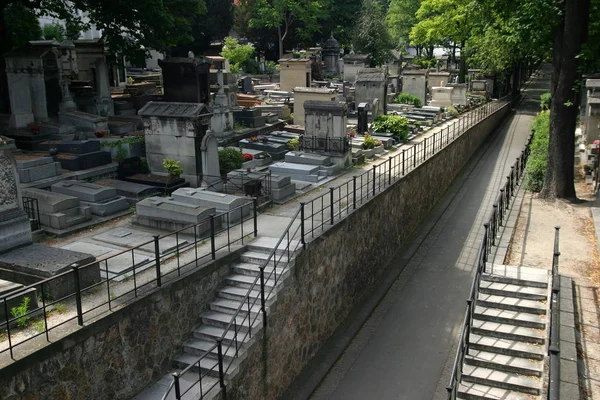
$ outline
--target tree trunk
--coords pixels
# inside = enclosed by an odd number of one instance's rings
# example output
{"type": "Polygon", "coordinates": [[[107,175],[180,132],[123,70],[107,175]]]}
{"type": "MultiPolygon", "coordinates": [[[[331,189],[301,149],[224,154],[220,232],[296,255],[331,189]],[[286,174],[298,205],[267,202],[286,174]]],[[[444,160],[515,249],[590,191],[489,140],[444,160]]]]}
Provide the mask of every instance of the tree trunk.
{"type": "Polygon", "coordinates": [[[279,59],[282,59],[283,57],[283,40],[281,31],[281,27],[280,26],[276,29],[278,29],[279,50],[279,59]]]}
{"type": "Polygon", "coordinates": [[[586,41],[589,19],[590,0],[568,0],[565,2],[564,27],[561,33],[555,34],[555,43],[553,59],[553,91],[551,105],[550,126],[547,170],[541,196],[547,199],[554,199],[558,198],[577,201],[574,183],[574,162],[575,142],[574,135],[580,99],[580,91],[576,86],[581,76],[579,71],[576,57],[580,52],[582,44],[586,41]]]}
{"type": "Polygon", "coordinates": [[[10,105],[8,91],[8,86],[7,77],[5,72],[6,66],[4,57],[4,53],[8,51],[12,46],[12,42],[5,19],[5,14],[6,4],[2,3],[0,6],[0,113],[6,113],[10,112],[10,105]]]}

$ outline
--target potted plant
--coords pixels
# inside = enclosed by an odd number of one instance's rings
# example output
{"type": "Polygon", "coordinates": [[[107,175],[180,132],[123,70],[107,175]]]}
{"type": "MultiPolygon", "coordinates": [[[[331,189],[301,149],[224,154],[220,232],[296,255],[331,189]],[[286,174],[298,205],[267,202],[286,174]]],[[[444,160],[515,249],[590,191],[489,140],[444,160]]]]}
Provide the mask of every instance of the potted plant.
{"type": "Polygon", "coordinates": [[[300,146],[300,142],[298,138],[294,138],[290,140],[289,140],[287,144],[287,146],[290,150],[294,151],[299,149],[300,146]]]}
{"type": "Polygon", "coordinates": [[[95,132],[94,130],[94,135],[98,138],[103,138],[105,136],[106,132],[105,130],[96,130],[95,132]]]}
{"type": "Polygon", "coordinates": [[[163,160],[163,167],[167,173],[168,173],[171,178],[179,178],[179,177],[183,171],[183,169],[180,165],[180,161],[168,158],[163,160]]]}
{"type": "Polygon", "coordinates": [[[585,175],[591,175],[592,169],[591,165],[589,164],[584,164],[583,168],[584,170],[585,175]]]}
{"type": "Polygon", "coordinates": [[[41,129],[41,127],[36,125],[30,125],[29,128],[33,135],[36,135],[40,133],[41,129]]]}

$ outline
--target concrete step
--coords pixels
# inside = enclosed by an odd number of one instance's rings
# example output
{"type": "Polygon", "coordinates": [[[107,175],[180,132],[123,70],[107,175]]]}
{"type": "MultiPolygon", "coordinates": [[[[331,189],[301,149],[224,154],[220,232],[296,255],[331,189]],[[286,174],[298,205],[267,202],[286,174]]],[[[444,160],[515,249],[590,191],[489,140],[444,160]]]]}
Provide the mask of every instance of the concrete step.
{"type": "MultiPolygon", "coordinates": [[[[189,399],[193,399],[202,397],[203,400],[211,400],[220,398],[220,387],[218,378],[207,376],[202,377],[201,387],[198,374],[189,372],[179,377],[179,384],[181,393],[187,393],[181,398],[189,399]]],[[[143,391],[134,397],[133,400],[162,400],[169,387],[173,380],[172,371],[165,375],[158,381],[148,387],[143,391]]],[[[174,388],[164,400],[176,400],[174,388]]],[[[181,369],[177,369],[177,372],[181,372],[181,369]]]]}
{"type": "MultiPolygon", "coordinates": [[[[249,244],[248,244],[247,248],[249,251],[262,252],[270,254],[271,252],[279,242],[279,238],[263,237],[258,237],[258,238],[249,244]]],[[[288,245],[288,241],[284,239],[277,247],[277,254],[287,254],[288,250],[289,250],[291,256],[294,251],[301,248],[301,243],[297,240],[291,240],[288,245]]]]}
{"type": "Polygon", "coordinates": [[[488,321],[540,329],[545,329],[547,320],[545,315],[543,315],[506,310],[495,308],[476,306],[474,314],[474,318],[484,321],[488,321]]]}
{"type": "Polygon", "coordinates": [[[523,279],[507,276],[502,276],[487,274],[482,274],[481,279],[485,281],[493,282],[502,283],[520,286],[542,288],[548,288],[548,283],[547,279],[544,281],[539,281],[533,280],[523,279]]]}
{"type": "MultiPolygon", "coordinates": [[[[186,368],[190,365],[192,365],[191,370],[198,375],[199,370],[206,375],[217,378],[219,377],[219,367],[217,358],[206,357],[199,360],[199,356],[184,353],[177,356],[173,361],[174,366],[182,369],[186,368]]],[[[235,369],[233,365],[237,364],[237,359],[223,359],[223,366],[224,372],[229,366],[229,370],[225,374],[225,378],[228,379],[231,377],[231,372],[235,369]]]]}
{"type": "MultiPolygon", "coordinates": [[[[221,298],[237,301],[243,301],[247,302],[246,296],[248,293],[248,289],[231,286],[226,286],[218,290],[218,297],[221,298]]],[[[260,304],[260,290],[250,290],[250,305],[256,304],[260,304]],[[255,303],[254,299],[258,299],[255,303]]]]}
{"type": "Polygon", "coordinates": [[[481,281],[479,290],[481,293],[498,295],[508,297],[533,300],[546,300],[548,295],[547,289],[542,288],[528,287],[521,286],[504,283],[484,281],[481,281]]]}
{"type": "Polygon", "coordinates": [[[474,350],[507,355],[535,360],[543,360],[546,354],[546,348],[545,346],[499,338],[482,336],[472,332],[471,331],[469,339],[469,348],[474,350]]]}
{"type": "Polygon", "coordinates": [[[465,358],[465,363],[471,365],[478,366],[515,374],[540,377],[542,376],[544,367],[543,365],[543,361],[536,361],[525,358],[509,356],[504,354],[492,353],[484,351],[470,350],[468,354],[465,358]]]}
{"type": "Polygon", "coordinates": [[[233,321],[233,315],[214,311],[207,311],[201,314],[202,322],[206,324],[223,328],[227,328],[234,329],[235,324],[237,323],[238,335],[240,331],[244,333],[250,330],[250,324],[252,324],[252,330],[257,330],[262,327],[262,316],[260,315],[248,317],[246,313],[239,314],[235,317],[235,321],[233,321]],[[230,322],[232,326],[229,326],[230,322]]]}
{"type": "MultiPolygon", "coordinates": [[[[183,345],[184,353],[190,354],[199,357],[205,354],[209,353],[208,356],[215,359],[218,358],[218,351],[215,340],[210,340],[193,338],[186,341],[183,345]]],[[[236,357],[236,350],[235,346],[222,346],[223,357],[232,359],[236,357]]],[[[243,352],[240,350],[241,344],[239,341],[238,346],[237,356],[241,356],[243,352]]]]}
{"type": "MultiPolygon", "coordinates": [[[[225,332],[224,328],[219,327],[215,326],[204,325],[200,325],[193,330],[193,337],[204,340],[213,341],[222,337],[223,333],[225,332]]],[[[234,343],[236,336],[233,329],[229,329],[223,338],[223,344],[228,343],[226,344],[234,343]]],[[[238,331],[237,338],[238,343],[247,344],[251,339],[249,335],[241,335],[238,331]]]]}
{"type": "MultiPolygon", "coordinates": [[[[210,307],[211,310],[225,313],[232,314],[236,312],[241,303],[240,301],[231,300],[222,298],[217,298],[211,302],[210,307]]],[[[250,305],[250,311],[251,315],[255,315],[261,313],[261,309],[260,304],[250,305]]],[[[245,302],[241,310],[246,314],[248,310],[248,306],[245,302]]]]}
{"type": "Polygon", "coordinates": [[[469,382],[464,382],[459,385],[457,396],[457,399],[464,400],[533,400],[530,395],[522,393],[485,385],[469,382]]]}
{"type": "MultiPolygon", "coordinates": [[[[252,263],[241,263],[235,264],[232,268],[235,273],[248,276],[255,276],[259,275],[260,271],[260,265],[252,263]]],[[[276,269],[276,274],[278,278],[284,275],[284,277],[288,275],[290,271],[289,268],[280,268],[279,265],[276,269]]],[[[272,266],[267,270],[266,269],[267,275],[271,273],[273,269],[272,266]]]]}
{"type": "Polygon", "coordinates": [[[462,380],[465,382],[471,382],[499,388],[509,390],[535,395],[540,395],[542,390],[543,384],[542,379],[519,375],[511,374],[486,368],[469,365],[465,365],[463,368],[462,380]]]}
{"type": "Polygon", "coordinates": [[[288,260],[287,255],[277,255],[269,259],[269,254],[267,253],[255,251],[247,251],[241,254],[240,259],[242,262],[256,264],[260,265],[264,265],[267,260],[269,261],[269,266],[273,267],[276,264],[277,267],[283,267],[287,266],[288,260]]]}
{"type": "Polygon", "coordinates": [[[545,330],[493,322],[473,319],[471,331],[482,336],[486,336],[500,338],[529,343],[538,344],[544,344],[546,340],[546,334],[545,330]]]}
{"type": "Polygon", "coordinates": [[[491,275],[517,279],[520,280],[540,282],[549,282],[550,271],[545,269],[529,267],[492,264],[488,264],[486,267],[486,273],[491,275]]]}
{"type": "Polygon", "coordinates": [[[538,314],[546,314],[548,306],[546,302],[508,297],[501,296],[479,292],[478,295],[477,305],[490,308],[495,308],[519,312],[538,314]]]}
{"type": "MultiPolygon", "coordinates": [[[[260,290],[260,279],[254,276],[250,276],[239,274],[233,274],[225,277],[225,284],[232,286],[244,288],[248,289],[253,286],[253,289],[260,290]]],[[[275,287],[275,279],[267,279],[268,274],[272,271],[265,270],[265,280],[264,284],[268,287],[275,287]]]]}

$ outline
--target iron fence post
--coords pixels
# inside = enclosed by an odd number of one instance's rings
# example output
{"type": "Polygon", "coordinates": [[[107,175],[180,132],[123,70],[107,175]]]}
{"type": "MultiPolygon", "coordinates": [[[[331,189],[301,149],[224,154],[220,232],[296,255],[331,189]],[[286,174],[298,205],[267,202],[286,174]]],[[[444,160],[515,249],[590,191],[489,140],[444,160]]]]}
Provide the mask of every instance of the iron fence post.
{"type": "Polygon", "coordinates": [[[376,193],[376,188],[375,184],[376,178],[376,165],[373,165],[373,174],[372,181],[373,179],[373,184],[372,191],[374,197],[376,193]]]}
{"type": "Polygon", "coordinates": [[[179,380],[179,373],[177,372],[175,372],[172,374],[174,381],[175,394],[176,400],[180,400],[181,398],[181,392],[179,380]]]}
{"type": "MultiPolygon", "coordinates": [[[[11,337],[10,324],[10,320],[9,316],[10,316],[9,310],[7,302],[7,297],[4,297],[4,307],[6,322],[6,327],[8,340],[9,348],[11,359],[13,359],[14,361],[13,349],[11,337]]],[[[47,330],[47,325],[46,328],[47,330]]]]}
{"type": "Polygon", "coordinates": [[[79,326],[83,326],[83,315],[82,310],[81,291],[79,275],[78,270],[78,264],[74,264],[71,266],[74,274],[75,292],[76,300],[77,318],[79,326]]]}
{"type": "Polygon", "coordinates": [[[216,252],[215,247],[216,249],[215,238],[215,230],[214,219],[214,215],[210,215],[210,225],[211,245],[211,252],[212,260],[216,260],[216,252]]]}
{"type": "MultiPolygon", "coordinates": [[[[261,310],[263,317],[263,327],[266,328],[267,324],[266,304],[265,297],[265,291],[264,270],[264,266],[260,266],[260,283],[261,289],[260,293],[261,297],[261,310]]],[[[276,268],[275,266],[274,269],[276,268]]]]}
{"type": "Polygon", "coordinates": [[[423,143],[424,143],[423,147],[424,145],[423,158],[423,162],[426,159],[427,155],[427,137],[425,137],[423,143]]]}
{"type": "Polygon", "coordinates": [[[334,187],[330,187],[330,222],[332,226],[334,223],[334,187]]]}
{"type": "Polygon", "coordinates": [[[161,287],[162,283],[161,276],[161,265],[160,256],[159,239],[159,235],[155,235],[153,236],[154,240],[155,260],[156,273],[157,279],[157,287],[161,287]]]}
{"type": "Polygon", "coordinates": [[[220,386],[222,389],[225,400],[227,397],[226,392],[226,388],[224,378],[223,356],[222,349],[222,340],[217,338],[218,363],[219,375],[219,380],[220,386]]]}
{"type": "Polygon", "coordinates": [[[392,157],[390,156],[388,160],[389,165],[388,168],[388,185],[391,185],[392,177],[392,157]]]}
{"type": "MultiPolygon", "coordinates": [[[[254,237],[257,237],[258,232],[257,219],[257,214],[258,200],[259,199],[255,198],[253,200],[253,216],[254,222],[253,220],[254,226],[254,237]]],[[[242,221],[243,224],[243,215],[241,219],[242,221]]]]}
{"type": "Polygon", "coordinates": [[[402,152],[402,176],[406,175],[405,174],[405,151],[407,150],[403,149],[402,152]]]}
{"type": "Polygon", "coordinates": [[[355,176],[353,176],[353,208],[355,211],[356,207],[357,200],[356,197],[356,183],[357,177],[355,176]]]}
{"type": "Polygon", "coordinates": [[[305,216],[305,203],[301,201],[300,206],[300,216],[301,222],[300,220],[301,236],[301,243],[305,248],[305,226],[304,222],[305,216]]]}

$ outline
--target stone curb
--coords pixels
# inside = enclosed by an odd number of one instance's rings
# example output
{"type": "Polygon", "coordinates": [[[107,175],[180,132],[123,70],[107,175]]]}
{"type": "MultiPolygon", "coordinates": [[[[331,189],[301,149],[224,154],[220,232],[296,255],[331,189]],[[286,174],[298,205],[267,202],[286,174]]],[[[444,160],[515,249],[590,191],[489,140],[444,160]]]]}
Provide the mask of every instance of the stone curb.
{"type": "Polygon", "coordinates": [[[573,286],[572,278],[562,275],[560,275],[560,355],[560,383],[559,398],[564,399],[575,399],[579,398],[579,392],[578,369],[576,345],[575,318],[574,309],[573,286]]]}

